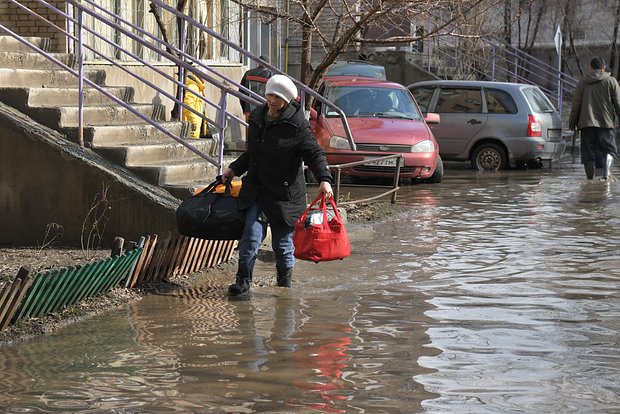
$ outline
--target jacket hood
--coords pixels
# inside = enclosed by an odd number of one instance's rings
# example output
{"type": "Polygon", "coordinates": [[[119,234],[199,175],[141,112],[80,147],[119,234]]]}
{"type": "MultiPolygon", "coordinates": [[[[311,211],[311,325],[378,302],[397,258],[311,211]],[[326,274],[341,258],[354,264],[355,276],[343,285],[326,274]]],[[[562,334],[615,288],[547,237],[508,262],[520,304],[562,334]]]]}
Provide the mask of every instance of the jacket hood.
{"type": "Polygon", "coordinates": [[[594,70],[584,76],[584,79],[583,79],[585,83],[594,83],[599,82],[605,79],[610,77],[610,74],[601,70],[594,70]]]}

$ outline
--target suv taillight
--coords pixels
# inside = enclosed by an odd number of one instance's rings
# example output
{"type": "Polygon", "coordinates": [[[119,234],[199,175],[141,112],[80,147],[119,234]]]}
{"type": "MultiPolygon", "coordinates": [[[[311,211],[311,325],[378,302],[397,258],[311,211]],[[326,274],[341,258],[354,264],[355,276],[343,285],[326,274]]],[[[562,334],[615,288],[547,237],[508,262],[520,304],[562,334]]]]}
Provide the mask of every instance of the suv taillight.
{"type": "Polygon", "coordinates": [[[530,137],[541,137],[542,135],[542,127],[539,121],[537,120],[535,116],[530,114],[529,116],[528,114],[528,127],[527,136],[530,137]]]}

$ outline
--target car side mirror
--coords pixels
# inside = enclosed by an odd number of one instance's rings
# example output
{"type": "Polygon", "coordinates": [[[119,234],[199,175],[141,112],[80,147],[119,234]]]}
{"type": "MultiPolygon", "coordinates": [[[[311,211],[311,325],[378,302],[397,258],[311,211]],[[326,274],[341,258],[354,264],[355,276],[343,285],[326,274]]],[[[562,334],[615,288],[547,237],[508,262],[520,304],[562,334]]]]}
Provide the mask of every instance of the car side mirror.
{"type": "Polygon", "coordinates": [[[440,122],[440,115],[436,113],[429,113],[425,114],[425,120],[427,124],[439,124],[440,122]]]}

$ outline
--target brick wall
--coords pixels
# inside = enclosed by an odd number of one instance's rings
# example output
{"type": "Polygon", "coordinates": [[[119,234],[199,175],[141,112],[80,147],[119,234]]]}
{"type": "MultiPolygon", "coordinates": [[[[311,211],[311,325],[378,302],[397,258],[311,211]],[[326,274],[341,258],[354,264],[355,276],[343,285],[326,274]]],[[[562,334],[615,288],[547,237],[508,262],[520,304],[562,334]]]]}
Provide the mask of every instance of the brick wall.
{"type": "MultiPolygon", "coordinates": [[[[66,23],[65,18],[35,0],[21,0],[20,3],[44,18],[52,22],[51,24],[31,15],[26,11],[8,1],[0,1],[0,23],[12,31],[22,36],[33,36],[51,38],[51,51],[58,52],[64,52],[66,49],[66,35],[59,31],[56,26],[66,30],[66,23]]],[[[65,11],[65,2],[57,0],[48,0],[49,3],[60,10],[65,11]]]]}

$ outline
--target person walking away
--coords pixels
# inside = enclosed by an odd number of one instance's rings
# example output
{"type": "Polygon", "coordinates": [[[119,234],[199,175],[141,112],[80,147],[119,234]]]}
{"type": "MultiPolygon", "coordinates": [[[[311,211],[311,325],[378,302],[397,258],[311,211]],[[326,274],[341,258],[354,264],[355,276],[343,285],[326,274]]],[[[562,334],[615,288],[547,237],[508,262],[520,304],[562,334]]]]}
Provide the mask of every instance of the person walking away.
{"type": "Polygon", "coordinates": [[[594,57],[590,63],[590,71],[579,83],[574,94],[568,127],[572,130],[579,130],[581,134],[581,161],[584,166],[587,179],[594,179],[597,150],[602,154],[603,162],[603,173],[602,180],[609,180],[613,163],[618,154],[615,139],[615,117],[620,117],[620,87],[615,78],[605,71],[605,61],[599,57],[594,57]]]}
{"type": "MultiPolygon", "coordinates": [[[[197,112],[204,115],[205,106],[205,102],[200,96],[204,97],[204,91],[205,85],[204,81],[195,74],[188,71],[188,72],[185,78],[185,84],[188,89],[184,93],[183,103],[197,112]]],[[[184,105],[182,112],[182,121],[190,123],[190,131],[189,136],[194,139],[196,139],[207,136],[207,126],[202,117],[188,109],[184,105]]]]}
{"type": "MultiPolygon", "coordinates": [[[[244,87],[256,93],[261,96],[265,96],[265,87],[268,80],[273,75],[271,71],[260,63],[258,66],[245,72],[241,80],[240,84],[244,87]]],[[[249,117],[249,113],[256,107],[241,99],[240,100],[241,107],[247,121],[249,117]]],[[[260,59],[266,62],[269,62],[269,58],[261,55],[260,59]]],[[[240,92],[245,93],[242,89],[239,89],[240,92]]]]}
{"type": "Polygon", "coordinates": [[[297,87],[287,75],[275,75],[266,82],[266,103],[253,110],[250,114],[247,139],[247,149],[222,172],[224,182],[243,175],[239,197],[247,205],[245,226],[239,244],[239,257],[235,283],[228,287],[228,296],[240,296],[249,292],[253,276],[253,270],[259,248],[266,235],[267,225],[271,227],[272,245],[276,260],[277,286],[291,288],[292,274],[295,261],[292,237],[295,223],[306,209],[306,184],[304,176],[303,163],[307,165],[319,182],[319,191],[329,198],[333,196],[332,186],[333,180],[323,151],[312,134],[303,109],[295,100],[298,95],[297,87]]]}

